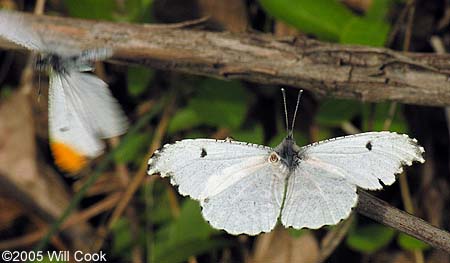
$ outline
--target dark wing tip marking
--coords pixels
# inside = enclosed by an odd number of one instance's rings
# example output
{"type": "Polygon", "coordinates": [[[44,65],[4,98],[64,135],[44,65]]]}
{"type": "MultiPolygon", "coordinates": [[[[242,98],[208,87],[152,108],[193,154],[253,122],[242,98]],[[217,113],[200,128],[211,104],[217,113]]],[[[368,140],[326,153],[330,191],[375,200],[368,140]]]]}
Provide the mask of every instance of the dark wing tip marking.
{"type": "Polygon", "coordinates": [[[372,145],[371,141],[368,141],[365,146],[370,152],[372,149],[372,145]]]}
{"type": "Polygon", "coordinates": [[[200,157],[203,158],[207,155],[206,149],[204,148],[202,148],[201,151],[200,157]]]}

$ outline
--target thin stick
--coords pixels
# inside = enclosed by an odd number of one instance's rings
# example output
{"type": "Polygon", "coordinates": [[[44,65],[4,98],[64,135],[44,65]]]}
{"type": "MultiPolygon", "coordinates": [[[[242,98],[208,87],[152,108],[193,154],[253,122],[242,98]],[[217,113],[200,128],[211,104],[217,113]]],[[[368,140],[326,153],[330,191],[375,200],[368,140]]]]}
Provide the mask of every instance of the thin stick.
{"type": "Polygon", "coordinates": [[[317,263],[325,262],[326,260],[333,252],[345,237],[354,219],[354,213],[352,213],[349,218],[346,219],[342,222],[338,224],[335,228],[328,232],[321,242],[321,248],[319,254],[319,258],[317,261],[317,263]]]}
{"type": "MultiPolygon", "coordinates": [[[[288,41],[283,41],[276,37],[265,34],[252,33],[238,34],[181,29],[168,25],[153,26],[83,20],[65,17],[36,16],[19,14],[42,36],[44,42],[57,43],[68,48],[77,48],[87,46],[108,46],[115,50],[112,61],[128,64],[139,64],[165,70],[170,70],[192,74],[213,76],[217,78],[240,79],[258,83],[287,85],[307,89],[318,95],[324,95],[336,98],[356,99],[368,102],[377,102],[386,100],[412,104],[441,106],[450,104],[450,83],[447,79],[450,74],[450,55],[401,52],[383,48],[331,44],[301,37],[288,41]],[[398,65],[402,66],[402,70],[398,70],[398,65]]],[[[0,41],[0,48],[21,48],[6,41],[0,41]]]]}
{"type": "MultiPolygon", "coordinates": [[[[115,206],[120,199],[120,194],[113,194],[99,202],[84,210],[68,218],[68,220],[61,226],[61,230],[63,230],[80,223],[85,222],[91,218],[101,213],[110,209],[115,206]]],[[[40,240],[47,232],[49,228],[44,228],[20,237],[0,242],[0,250],[5,250],[15,248],[28,247],[33,244],[40,240]]]]}
{"type": "Polygon", "coordinates": [[[162,116],[161,120],[156,129],[155,135],[151,144],[148,155],[144,158],[145,162],[143,162],[138,171],[127,188],[121,199],[121,201],[116,207],[107,223],[105,227],[100,227],[98,231],[100,237],[95,241],[93,251],[97,251],[101,249],[103,245],[105,239],[110,230],[124,212],[128,204],[131,200],[135,193],[139,188],[147,175],[146,171],[147,167],[147,161],[155,150],[159,148],[164,134],[168,126],[169,119],[175,100],[173,96],[170,101],[167,105],[162,116]]]}
{"type": "Polygon", "coordinates": [[[378,222],[391,227],[412,236],[429,244],[434,247],[450,253],[450,233],[433,226],[421,219],[414,216],[389,205],[389,204],[371,195],[364,190],[358,189],[359,202],[356,208],[356,211],[378,222]]]}

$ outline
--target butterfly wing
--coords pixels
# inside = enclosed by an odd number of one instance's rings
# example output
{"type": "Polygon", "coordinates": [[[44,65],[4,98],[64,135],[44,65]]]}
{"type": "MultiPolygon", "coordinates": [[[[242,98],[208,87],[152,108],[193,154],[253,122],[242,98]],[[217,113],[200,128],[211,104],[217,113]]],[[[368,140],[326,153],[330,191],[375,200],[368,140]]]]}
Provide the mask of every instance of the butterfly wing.
{"type": "Polygon", "coordinates": [[[395,174],[401,173],[404,165],[411,165],[413,161],[425,162],[422,156],[424,152],[423,147],[419,146],[416,139],[413,139],[404,134],[399,134],[392,132],[369,132],[359,134],[335,138],[303,147],[300,154],[306,162],[318,162],[329,166],[350,182],[362,188],[371,190],[382,189],[380,181],[385,185],[391,185],[395,180],[395,174]]]}
{"type": "Polygon", "coordinates": [[[125,117],[118,104],[112,96],[105,82],[91,74],[74,71],[67,73],[51,73],[50,78],[49,103],[49,120],[51,147],[57,164],[64,170],[71,172],[76,172],[82,168],[86,162],[84,157],[95,158],[103,152],[104,144],[99,138],[107,138],[117,136],[123,134],[127,128],[127,122],[125,117]]]}
{"type": "Polygon", "coordinates": [[[267,232],[274,228],[280,211],[287,173],[282,171],[277,167],[268,162],[268,157],[273,150],[268,147],[227,140],[195,139],[187,139],[163,147],[161,151],[157,151],[149,161],[149,174],[159,173],[163,177],[170,177],[172,185],[178,185],[180,194],[189,196],[201,202],[203,216],[214,228],[223,229],[232,234],[239,234],[244,233],[254,235],[263,232],[267,232]]]}
{"type": "Polygon", "coordinates": [[[106,83],[94,75],[87,73],[83,73],[75,71],[72,71],[65,75],[67,86],[65,93],[68,99],[73,105],[74,109],[83,121],[86,128],[93,132],[97,137],[104,138],[109,138],[121,135],[125,133],[128,127],[128,122],[120,106],[111,93],[106,83]]]}
{"type": "Polygon", "coordinates": [[[332,225],[337,224],[340,220],[349,216],[351,209],[357,202],[356,186],[347,181],[345,178],[338,176],[332,171],[319,165],[312,163],[302,163],[293,173],[288,180],[288,184],[284,206],[281,215],[281,222],[287,227],[293,227],[297,229],[304,228],[316,229],[324,225],[332,225]]]}
{"type": "Polygon", "coordinates": [[[23,16],[17,13],[9,11],[0,10],[0,37],[1,37],[16,44],[31,50],[37,51],[41,51],[45,50],[45,46],[40,38],[35,31],[32,30],[31,25],[27,24],[23,16]]]}
{"type": "Polygon", "coordinates": [[[292,226],[296,228],[317,228],[323,225],[336,224],[342,219],[347,217],[357,201],[356,186],[373,190],[382,188],[380,181],[387,186],[395,182],[395,174],[402,173],[402,165],[411,165],[413,161],[425,162],[422,156],[424,149],[417,144],[417,141],[406,136],[390,132],[369,132],[329,140],[302,147],[299,153],[299,164],[289,179],[287,189],[284,207],[281,216],[282,223],[287,227],[292,226]]]}
{"type": "Polygon", "coordinates": [[[49,126],[50,146],[55,159],[56,164],[63,170],[70,172],[77,172],[86,165],[86,157],[95,157],[101,154],[104,147],[103,142],[97,138],[93,130],[88,128],[84,119],[79,113],[78,103],[66,93],[71,81],[61,74],[50,74],[49,101],[49,126]]]}

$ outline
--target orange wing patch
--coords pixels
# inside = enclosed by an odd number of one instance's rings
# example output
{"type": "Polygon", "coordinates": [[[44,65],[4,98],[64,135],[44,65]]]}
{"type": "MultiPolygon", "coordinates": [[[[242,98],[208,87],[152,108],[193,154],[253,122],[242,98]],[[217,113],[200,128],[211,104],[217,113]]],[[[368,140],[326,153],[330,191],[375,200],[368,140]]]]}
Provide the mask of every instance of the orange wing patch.
{"type": "Polygon", "coordinates": [[[54,157],[56,165],[63,171],[71,173],[75,173],[79,171],[86,166],[87,162],[86,157],[78,152],[68,145],[63,143],[57,142],[51,142],[50,147],[54,157]]]}

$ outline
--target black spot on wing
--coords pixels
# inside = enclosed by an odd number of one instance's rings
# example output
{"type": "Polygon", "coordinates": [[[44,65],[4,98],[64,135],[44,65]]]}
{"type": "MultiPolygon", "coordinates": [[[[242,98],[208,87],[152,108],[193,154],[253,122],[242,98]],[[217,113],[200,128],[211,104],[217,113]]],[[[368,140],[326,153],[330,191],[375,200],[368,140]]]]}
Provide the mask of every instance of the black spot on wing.
{"type": "Polygon", "coordinates": [[[202,150],[200,156],[202,158],[204,158],[207,154],[206,150],[204,149],[206,148],[202,148],[202,150]]]}
{"type": "Polygon", "coordinates": [[[370,151],[372,150],[372,145],[371,141],[369,141],[367,142],[365,147],[370,151]]]}

